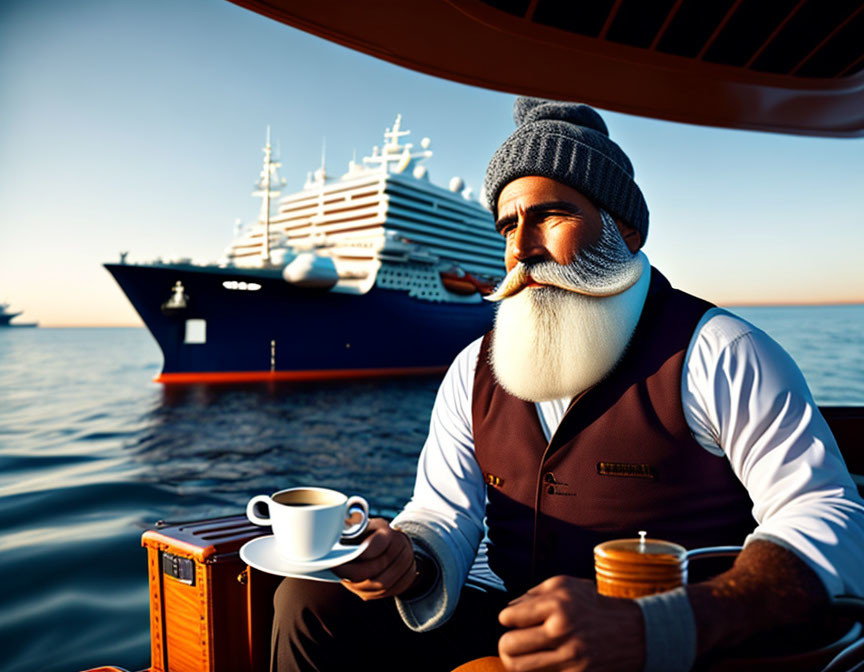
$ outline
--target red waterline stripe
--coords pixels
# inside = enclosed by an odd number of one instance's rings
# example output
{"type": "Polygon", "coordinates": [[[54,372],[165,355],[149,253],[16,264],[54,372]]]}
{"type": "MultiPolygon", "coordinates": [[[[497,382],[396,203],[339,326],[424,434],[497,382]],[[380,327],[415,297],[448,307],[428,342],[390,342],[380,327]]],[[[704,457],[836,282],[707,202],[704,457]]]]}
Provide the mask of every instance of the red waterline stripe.
{"type": "Polygon", "coordinates": [[[448,366],[434,366],[432,367],[413,367],[378,369],[318,370],[296,371],[262,371],[161,373],[154,378],[153,382],[169,384],[257,382],[276,381],[308,381],[418,375],[427,375],[444,373],[448,366]]]}

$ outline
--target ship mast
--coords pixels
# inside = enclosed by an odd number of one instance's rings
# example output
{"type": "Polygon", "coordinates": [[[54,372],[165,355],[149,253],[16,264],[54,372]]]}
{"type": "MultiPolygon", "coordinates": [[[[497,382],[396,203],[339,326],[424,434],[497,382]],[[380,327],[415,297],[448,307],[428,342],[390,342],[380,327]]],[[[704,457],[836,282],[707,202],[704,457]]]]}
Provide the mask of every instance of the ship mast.
{"type": "Polygon", "coordinates": [[[414,161],[427,159],[432,156],[432,152],[428,150],[429,144],[428,139],[424,138],[421,144],[423,151],[412,153],[413,143],[400,144],[400,138],[410,135],[410,131],[401,131],[401,113],[396,118],[392,129],[386,128],[384,135],[384,144],[380,154],[377,145],[373,150],[373,156],[363,158],[363,163],[377,165],[380,171],[402,173],[414,161]]]}
{"type": "Polygon", "coordinates": [[[261,253],[261,263],[267,266],[270,262],[270,200],[278,196],[285,181],[278,175],[277,170],[281,166],[281,162],[272,159],[272,151],[270,139],[270,128],[268,124],[267,129],[266,144],[262,151],[264,152],[264,161],[259,180],[256,185],[257,189],[251,195],[262,197],[262,205],[259,217],[259,223],[263,225],[264,232],[261,253]]]}

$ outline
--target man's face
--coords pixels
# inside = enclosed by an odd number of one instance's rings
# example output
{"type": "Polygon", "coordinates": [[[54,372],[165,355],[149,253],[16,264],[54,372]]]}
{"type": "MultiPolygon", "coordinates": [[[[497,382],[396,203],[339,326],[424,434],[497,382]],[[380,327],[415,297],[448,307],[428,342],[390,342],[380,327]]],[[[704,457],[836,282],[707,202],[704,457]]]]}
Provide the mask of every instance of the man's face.
{"type": "Polygon", "coordinates": [[[497,380],[509,394],[530,401],[570,398],[602,380],[619,361],[636,327],[650,282],[650,268],[644,255],[636,254],[640,246],[639,233],[614,221],[609,214],[599,210],[580,192],[546,177],[523,177],[508,183],[499,196],[497,229],[505,236],[507,276],[487,299],[498,302],[490,359],[497,380]]]}
{"type": "MultiPolygon", "coordinates": [[[[526,176],[512,181],[506,185],[499,195],[496,228],[506,239],[505,264],[508,273],[519,261],[554,261],[562,265],[570,263],[576,255],[600,239],[602,228],[602,222],[599,211],[588,199],[575,189],[551,179],[538,176],[526,176]]],[[[639,246],[638,234],[634,230],[619,223],[618,227],[631,251],[635,252],[639,246]]]]}

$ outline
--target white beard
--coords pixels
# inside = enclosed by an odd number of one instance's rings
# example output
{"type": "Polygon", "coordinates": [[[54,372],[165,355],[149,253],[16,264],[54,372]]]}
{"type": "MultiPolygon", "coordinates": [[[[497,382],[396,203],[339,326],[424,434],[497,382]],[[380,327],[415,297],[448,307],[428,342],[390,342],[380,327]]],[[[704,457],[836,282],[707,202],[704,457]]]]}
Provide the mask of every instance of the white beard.
{"type": "Polygon", "coordinates": [[[622,293],[606,297],[587,296],[555,287],[528,287],[501,301],[498,307],[490,353],[490,362],[497,380],[507,392],[521,399],[534,402],[573,397],[595,385],[609,374],[623,355],[639,320],[650,283],[650,266],[644,253],[638,252],[643,269],[638,281],[622,293]]]}

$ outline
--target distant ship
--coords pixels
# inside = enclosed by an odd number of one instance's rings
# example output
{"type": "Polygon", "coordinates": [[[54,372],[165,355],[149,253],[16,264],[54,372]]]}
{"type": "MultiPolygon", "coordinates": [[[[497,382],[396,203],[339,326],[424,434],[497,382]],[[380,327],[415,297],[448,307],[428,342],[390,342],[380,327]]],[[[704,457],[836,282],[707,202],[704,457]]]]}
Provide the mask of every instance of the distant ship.
{"type": "Polygon", "coordinates": [[[11,323],[11,320],[22,314],[22,311],[14,312],[9,311],[10,304],[2,302],[0,302],[0,328],[9,327],[34,327],[38,326],[37,323],[11,323]]]}
{"type": "Polygon", "coordinates": [[[358,163],[352,159],[344,176],[328,176],[323,157],[321,167],[309,175],[302,190],[278,199],[277,213],[271,216],[271,201],[276,200],[285,181],[276,172],[281,165],[273,155],[268,130],[263,167],[255,195],[263,199],[258,222],[239,231],[220,263],[197,264],[189,260],[128,264],[124,252],[119,263],[106,265],[160,346],[165,361],[156,382],[207,382],[329,379],[430,373],[443,371],[459,350],[491,327],[493,307],[482,298],[503,277],[503,239],[495,232],[491,214],[473,198],[460,177],[452,178],[448,189],[431,183],[425,163],[432,154],[426,137],[415,152],[412,143],[402,144],[401,115],[386,132],[384,144],[358,163]]]}

